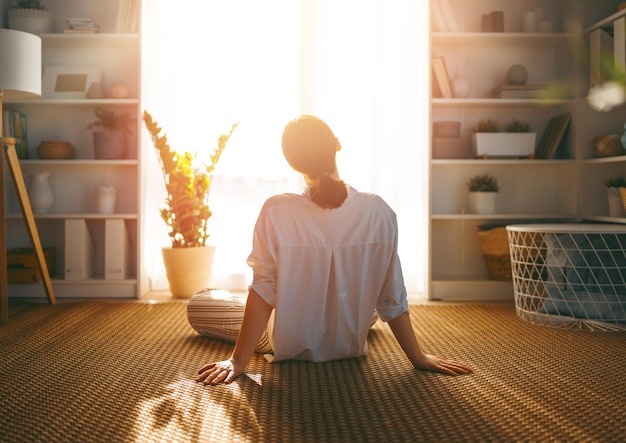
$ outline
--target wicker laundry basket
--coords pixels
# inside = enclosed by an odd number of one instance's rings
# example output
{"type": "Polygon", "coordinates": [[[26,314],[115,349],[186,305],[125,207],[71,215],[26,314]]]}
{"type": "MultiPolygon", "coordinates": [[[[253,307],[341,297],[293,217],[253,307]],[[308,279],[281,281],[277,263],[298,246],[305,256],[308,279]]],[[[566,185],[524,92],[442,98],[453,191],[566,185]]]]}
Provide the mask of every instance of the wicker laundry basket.
{"type": "Polygon", "coordinates": [[[509,248],[507,232],[505,226],[499,226],[495,227],[487,226],[479,226],[477,229],[477,234],[480,240],[482,253],[485,264],[487,268],[487,272],[489,280],[512,281],[512,273],[509,248]]]}

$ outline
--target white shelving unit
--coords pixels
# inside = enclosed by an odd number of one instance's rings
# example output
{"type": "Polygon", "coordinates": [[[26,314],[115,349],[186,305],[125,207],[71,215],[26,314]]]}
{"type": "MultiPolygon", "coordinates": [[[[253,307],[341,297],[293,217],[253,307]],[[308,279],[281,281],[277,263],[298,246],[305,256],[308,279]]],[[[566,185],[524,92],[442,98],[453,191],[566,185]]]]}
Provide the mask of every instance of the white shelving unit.
{"type": "MultiPolygon", "coordinates": [[[[46,10],[53,12],[56,19],[54,33],[42,34],[42,65],[100,65],[102,69],[102,85],[105,95],[113,82],[125,82],[132,92],[129,98],[76,99],[42,98],[33,100],[5,103],[5,109],[14,109],[27,115],[29,159],[19,161],[25,177],[41,171],[49,171],[55,201],[47,213],[34,214],[43,246],[55,248],[57,265],[51,271],[56,297],[105,298],[138,298],[143,292],[140,276],[140,203],[141,193],[140,114],[141,42],[140,33],[119,33],[118,26],[122,1],[101,2],[97,0],[49,0],[45,2],[46,10]],[[92,133],[86,126],[96,120],[95,111],[97,107],[129,113],[137,118],[128,140],[126,157],[120,160],[101,160],[94,157],[92,133]],[[85,219],[94,244],[94,273],[91,278],[67,281],[64,277],[65,249],[65,221],[70,219],[85,219]],[[124,220],[132,253],[124,273],[126,278],[119,280],[105,280],[104,232],[106,219],[124,220]],[[74,158],[66,160],[42,160],[37,157],[37,148],[42,140],[68,140],[75,149],[74,158]],[[96,207],[96,188],[101,185],[112,185],[118,188],[116,211],[112,214],[99,214],[96,207]],[[76,17],[90,17],[100,26],[99,32],[94,34],[64,34],[65,19],[76,17]]],[[[7,248],[31,246],[13,187],[7,183],[7,248]]],[[[28,284],[17,283],[9,285],[9,297],[44,297],[42,283],[28,284]]],[[[13,0],[3,0],[2,7],[6,27],[6,12],[13,6],[13,0]]]]}
{"type": "Polygon", "coordinates": [[[439,121],[460,121],[462,137],[470,144],[471,128],[482,118],[497,120],[502,126],[513,118],[528,121],[540,140],[551,117],[568,112],[572,117],[570,127],[554,159],[434,159],[431,139],[430,174],[430,300],[463,299],[513,300],[512,282],[489,280],[476,231],[479,225],[569,219],[622,222],[626,220],[610,218],[603,181],[611,175],[626,174],[625,158],[593,159],[591,138],[596,135],[622,132],[625,121],[623,108],[607,114],[590,110],[585,99],[589,86],[589,67],[585,60],[588,55],[587,41],[583,29],[615,13],[619,1],[583,2],[578,10],[573,10],[571,1],[555,0],[515,2],[502,0],[431,0],[431,11],[435,1],[446,2],[457,28],[449,31],[438,29],[434,18],[430,43],[432,54],[444,57],[450,79],[458,73],[470,81],[471,90],[468,98],[430,98],[431,123],[439,121]],[[523,64],[528,70],[528,84],[545,84],[557,86],[558,95],[551,99],[509,99],[491,98],[490,90],[506,82],[506,71],[512,64],[523,64]],[[468,213],[468,192],[465,184],[471,176],[488,172],[496,176],[500,185],[496,214],[480,215],[468,213]],[[544,19],[552,22],[553,33],[522,33],[523,13],[541,9],[544,19]],[[504,11],[504,32],[481,32],[481,16],[495,10],[504,11]]]}

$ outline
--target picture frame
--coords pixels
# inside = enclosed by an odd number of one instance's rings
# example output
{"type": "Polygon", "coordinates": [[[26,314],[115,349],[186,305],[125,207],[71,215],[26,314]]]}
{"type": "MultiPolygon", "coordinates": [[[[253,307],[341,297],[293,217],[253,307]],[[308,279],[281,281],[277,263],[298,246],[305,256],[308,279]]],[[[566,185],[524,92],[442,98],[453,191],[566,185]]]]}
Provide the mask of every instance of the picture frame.
{"type": "Polygon", "coordinates": [[[84,98],[90,86],[95,82],[101,82],[102,67],[99,65],[45,65],[43,71],[42,98],[72,99],[79,99],[84,98]]]}

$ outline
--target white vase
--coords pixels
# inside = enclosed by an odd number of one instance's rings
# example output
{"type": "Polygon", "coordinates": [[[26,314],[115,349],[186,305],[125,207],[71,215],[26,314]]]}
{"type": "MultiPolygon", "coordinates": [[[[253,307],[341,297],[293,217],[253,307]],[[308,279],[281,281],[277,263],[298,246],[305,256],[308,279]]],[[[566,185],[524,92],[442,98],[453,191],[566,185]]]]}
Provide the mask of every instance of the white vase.
{"type": "Polygon", "coordinates": [[[49,182],[50,171],[43,171],[32,175],[31,174],[29,183],[28,192],[32,209],[36,213],[46,213],[49,208],[51,207],[54,202],[54,198],[53,191],[49,182]]]}
{"type": "Polygon", "coordinates": [[[97,209],[98,213],[105,214],[111,214],[115,212],[117,189],[115,186],[107,186],[103,185],[96,188],[97,202],[97,209]]]}
{"type": "Polygon", "coordinates": [[[451,80],[451,86],[454,98],[465,98],[469,97],[471,90],[471,85],[468,79],[459,73],[458,68],[455,75],[451,80]]]}
{"type": "Polygon", "coordinates": [[[620,193],[619,188],[613,187],[608,187],[607,192],[609,212],[610,217],[622,218],[626,217],[626,215],[620,193]]]}
{"type": "Polygon", "coordinates": [[[469,192],[469,205],[471,213],[480,214],[492,214],[496,212],[497,192],[469,192]]]}
{"type": "Polygon", "coordinates": [[[215,252],[215,246],[206,246],[202,247],[178,248],[163,248],[162,253],[168,281],[173,298],[190,298],[196,293],[203,289],[209,288],[212,275],[213,260],[215,252]]]}

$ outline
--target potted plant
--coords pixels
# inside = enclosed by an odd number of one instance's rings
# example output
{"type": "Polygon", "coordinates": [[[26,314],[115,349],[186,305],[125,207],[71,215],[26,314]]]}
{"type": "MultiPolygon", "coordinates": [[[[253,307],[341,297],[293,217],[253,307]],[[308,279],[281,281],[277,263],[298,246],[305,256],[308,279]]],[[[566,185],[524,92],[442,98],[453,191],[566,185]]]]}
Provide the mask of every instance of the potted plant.
{"type": "Polygon", "coordinates": [[[489,119],[481,119],[477,124],[472,127],[472,145],[475,157],[530,157],[534,155],[536,139],[536,133],[531,131],[531,125],[526,121],[513,119],[506,123],[504,127],[504,132],[500,132],[500,126],[496,121],[489,119]]]}
{"type": "Polygon", "coordinates": [[[93,131],[94,157],[97,159],[121,159],[125,158],[126,152],[126,143],[127,137],[131,132],[131,126],[137,120],[127,112],[121,113],[101,108],[96,108],[95,112],[97,120],[87,126],[88,129],[97,128],[103,129],[93,131]]]}
{"type": "Polygon", "coordinates": [[[611,177],[604,181],[605,186],[607,191],[609,214],[612,217],[624,218],[626,215],[625,211],[626,207],[622,200],[621,192],[626,198],[626,179],[623,175],[611,177]]]}
{"type": "Polygon", "coordinates": [[[178,152],[170,148],[166,135],[161,135],[161,129],[148,112],[144,111],[143,120],[151,138],[160,163],[167,193],[166,205],[161,211],[161,217],[167,226],[171,247],[162,248],[163,257],[170,289],[174,297],[187,298],[210,285],[211,272],[215,247],[207,244],[209,236],[208,222],[212,214],[208,201],[212,173],[238,123],[233,124],[229,133],[220,135],[217,141],[217,146],[208,157],[208,163],[200,163],[198,153],[178,152]]]}
{"type": "Polygon", "coordinates": [[[14,8],[8,11],[8,23],[10,29],[18,30],[35,34],[49,33],[53,32],[54,22],[54,14],[44,10],[44,5],[38,0],[16,0],[14,4],[14,8]]]}
{"type": "Polygon", "coordinates": [[[496,177],[489,174],[478,174],[468,180],[466,184],[469,191],[469,196],[470,212],[478,214],[488,214],[496,212],[496,208],[497,194],[500,188],[496,177]]]}

